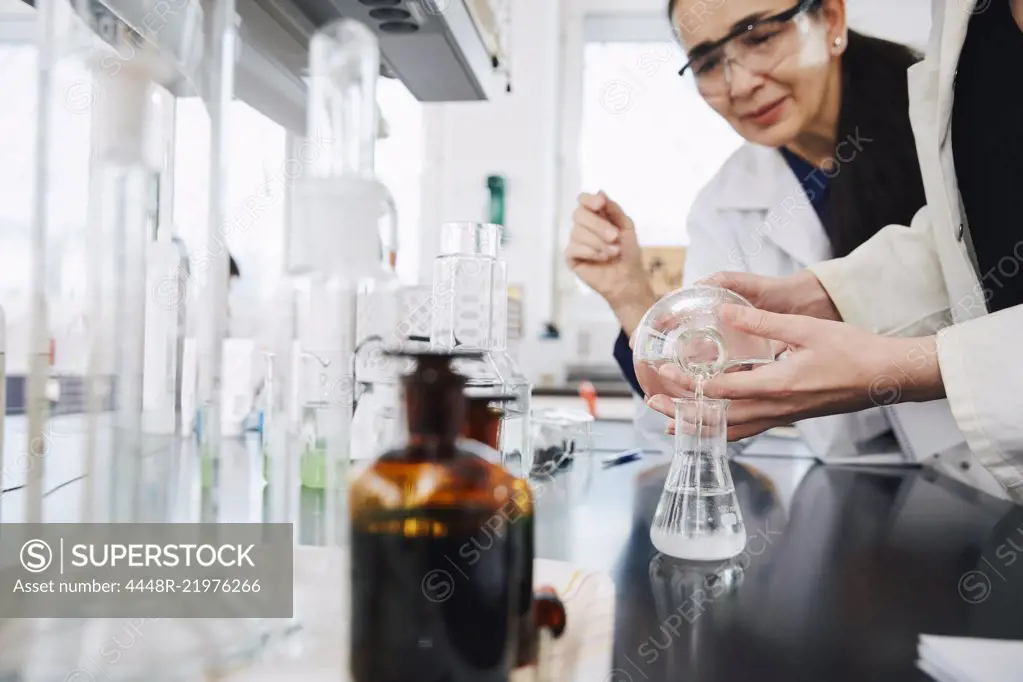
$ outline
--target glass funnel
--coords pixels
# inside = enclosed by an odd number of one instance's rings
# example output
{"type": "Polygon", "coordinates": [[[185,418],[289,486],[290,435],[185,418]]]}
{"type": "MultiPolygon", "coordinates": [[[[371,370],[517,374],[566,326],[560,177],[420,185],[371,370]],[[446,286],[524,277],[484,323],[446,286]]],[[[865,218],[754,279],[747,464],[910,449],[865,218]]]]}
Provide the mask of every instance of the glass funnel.
{"type": "Polygon", "coordinates": [[[711,561],[728,559],[742,552],[746,543],[746,533],[727,459],[727,400],[679,398],[675,400],[676,430],[673,459],[650,531],[651,542],[661,553],[681,559],[711,561]]]}
{"type": "Polygon", "coordinates": [[[711,286],[697,286],[674,291],[661,299],[649,309],[639,324],[632,343],[637,378],[647,395],[667,394],[656,372],[663,364],[676,364],[693,378],[708,378],[723,372],[747,369],[770,362],[775,358],[771,341],[750,335],[726,324],[719,313],[723,304],[753,307],[745,298],[727,289],[711,286]]]}

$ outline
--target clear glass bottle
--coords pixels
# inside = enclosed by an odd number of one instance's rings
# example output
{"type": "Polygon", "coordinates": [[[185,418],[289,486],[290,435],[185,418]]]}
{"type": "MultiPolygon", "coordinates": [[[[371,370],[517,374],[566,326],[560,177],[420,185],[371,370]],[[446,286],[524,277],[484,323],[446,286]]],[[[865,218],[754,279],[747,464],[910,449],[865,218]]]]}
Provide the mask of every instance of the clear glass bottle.
{"type": "Polygon", "coordinates": [[[481,244],[487,254],[493,257],[490,323],[490,339],[488,361],[500,379],[502,390],[514,399],[503,404],[500,450],[505,464],[521,475],[527,475],[533,470],[534,464],[530,423],[532,386],[508,348],[508,317],[509,313],[507,265],[501,254],[503,229],[500,225],[488,224],[479,227],[483,237],[481,244]]]}
{"type": "Polygon", "coordinates": [[[351,524],[351,674],[354,682],[420,679],[427,670],[430,677],[455,682],[506,682],[516,664],[519,629],[524,618],[532,619],[532,594],[523,570],[531,561],[532,500],[527,483],[458,444],[466,416],[465,379],[451,369],[455,354],[442,352],[415,353],[416,369],[403,382],[408,429],[408,445],[379,456],[353,483],[349,500],[351,524]]]}
{"type": "MultiPolygon", "coordinates": [[[[343,541],[343,497],[349,474],[355,389],[355,353],[358,342],[358,316],[360,283],[380,260],[379,220],[384,204],[382,187],[374,177],[374,150],[377,130],[376,83],[379,72],[379,48],[375,34],[361,23],[342,19],[318,29],[311,42],[307,138],[317,141],[319,151],[310,161],[303,176],[295,181],[293,211],[289,232],[287,266],[293,285],[293,302],[284,306],[285,324],[293,324],[292,333],[284,335],[274,364],[289,367],[290,377],[276,387],[284,394],[283,418],[287,426],[282,445],[286,459],[299,462],[299,478],[303,487],[323,490],[323,526],[327,545],[343,541]]],[[[292,469],[271,464],[271,472],[292,469]]],[[[276,497],[292,500],[292,491],[276,497]]]]}
{"type": "Polygon", "coordinates": [[[727,400],[675,398],[676,430],[673,459],[650,531],[651,542],[660,552],[676,558],[707,561],[728,559],[742,552],[746,543],[746,533],[727,458],[727,400]]]}
{"type": "Polygon", "coordinates": [[[295,210],[289,243],[289,269],[296,282],[296,321],[294,357],[298,406],[289,411],[293,421],[290,440],[301,462],[300,479],[304,488],[323,489],[348,478],[352,457],[370,457],[368,442],[375,448],[395,430],[397,394],[395,367],[371,349],[397,326],[398,281],[388,269],[381,234],[381,219],[395,221],[389,191],[375,178],[374,155],[377,134],[376,83],[379,72],[379,47],[374,33],[358,22],[344,19],[319,29],[311,44],[308,137],[327,149],[311,161],[309,170],[295,185],[295,210]]]}
{"type": "Polygon", "coordinates": [[[433,304],[430,339],[432,346],[442,349],[463,349],[488,350],[491,343],[491,318],[494,257],[491,244],[493,238],[476,222],[453,222],[442,225],[440,249],[434,262],[433,279],[433,304]]]}
{"type": "Polygon", "coordinates": [[[381,234],[389,235],[386,241],[381,237],[379,261],[358,283],[357,322],[357,345],[355,353],[355,389],[352,446],[352,459],[367,460],[375,456],[381,447],[394,447],[400,439],[400,377],[399,364],[384,352],[387,347],[401,344],[395,337],[399,322],[400,282],[393,270],[395,254],[394,236],[397,232],[397,214],[393,199],[387,191],[384,206],[386,216],[381,234]]]}
{"type": "Polygon", "coordinates": [[[505,467],[517,475],[526,477],[532,466],[529,421],[531,385],[507,350],[507,287],[506,266],[500,257],[501,226],[491,224],[464,223],[447,223],[442,228],[441,251],[434,263],[433,308],[431,319],[431,347],[439,349],[469,349],[485,351],[480,360],[459,360],[456,369],[467,377],[467,386],[474,391],[491,391],[513,398],[503,403],[499,447],[505,467]]]}

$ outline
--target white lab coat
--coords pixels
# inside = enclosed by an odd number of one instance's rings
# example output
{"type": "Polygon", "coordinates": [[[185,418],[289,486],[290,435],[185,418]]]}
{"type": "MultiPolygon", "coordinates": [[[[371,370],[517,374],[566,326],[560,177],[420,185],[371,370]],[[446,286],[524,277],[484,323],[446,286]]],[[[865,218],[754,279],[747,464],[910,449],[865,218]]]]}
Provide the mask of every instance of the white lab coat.
{"type": "MultiPolygon", "coordinates": [[[[1023,363],[1020,359],[1023,335],[1023,305],[988,315],[985,308],[984,289],[998,286],[1000,278],[1023,275],[1023,240],[1005,260],[1003,272],[978,274],[971,251],[968,226],[961,206],[952,155],[951,120],[954,81],[959,57],[975,0],[935,0],[931,39],[925,60],[909,69],[910,113],[923,175],[927,204],[914,218],[911,227],[889,226],[847,257],[812,267],[846,321],[880,334],[921,337],[937,332],[938,362],[951,411],[974,456],[995,477],[1012,500],[1023,504],[1023,363]]],[[[1019,65],[1005,65],[1011,71],[1019,65]]]]}

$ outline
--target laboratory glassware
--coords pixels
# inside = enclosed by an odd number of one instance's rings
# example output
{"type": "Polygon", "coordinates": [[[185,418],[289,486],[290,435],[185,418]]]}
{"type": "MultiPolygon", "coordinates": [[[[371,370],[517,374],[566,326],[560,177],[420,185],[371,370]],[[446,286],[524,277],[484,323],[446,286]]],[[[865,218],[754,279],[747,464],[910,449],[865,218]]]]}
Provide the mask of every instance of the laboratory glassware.
{"type": "Polygon", "coordinates": [[[405,347],[427,348],[429,345],[434,304],[432,281],[430,284],[407,286],[402,286],[399,291],[399,317],[400,321],[395,331],[394,338],[398,345],[405,347]],[[409,344],[419,344],[414,347],[409,344]]]}
{"type": "Polygon", "coordinates": [[[391,245],[386,248],[381,237],[379,260],[358,281],[357,318],[357,345],[355,351],[355,385],[352,445],[352,460],[364,460],[372,458],[381,448],[396,445],[402,436],[398,418],[400,413],[400,365],[384,352],[388,347],[401,346],[401,340],[396,338],[398,328],[401,285],[393,270],[394,236],[397,232],[397,214],[393,199],[381,185],[386,216],[381,234],[388,234],[391,245]]]}
{"type": "Polygon", "coordinates": [[[471,222],[453,222],[442,225],[439,254],[434,261],[430,340],[435,348],[489,350],[492,335],[491,320],[494,263],[495,257],[494,228],[471,222]]]}
{"type": "MultiPolygon", "coordinates": [[[[352,418],[357,387],[355,374],[360,288],[365,295],[367,280],[378,274],[382,260],[379,223],[386,206],[386,189],[375,179],[373,158],[377,127],[375,96],[380,59],[377,38],[365,25],[352,20],[339,20],[318,29],[311,42],[307,137],[318,141],[321,149],[294,185],[294,212],[289,229],[287,270],[293,281],[292,332],[277,354],[276,363],[286,363],[292,376],[280,386],[287,403],[281,415],[287,423],[284,458],[299,460],[301,485],[323,491],[326,544],[341,542],[345,525],[340,521],[351,459],[352,418]]],[[[271,486],[278,485],[271,473],[271,486]]]]}
{"type": "Polygon", "coordinates": [[[489,454],[483,458],[499,463],[500,459],[500,426],[503,412],[499,404],[515,399],[510,396],[502,396],[485,393],[477,394],[467,391],[466,399],[467,401],[466,418],[462,433],[463,436],[471,441],[485,445],[489,454]]]}
{"type": "Polygon", "coordinates": [[[143,428],[147,442],[161,437],[174,439],[180,435],[182,426],[181,399],[184,347],[187,319],[187,290],[190,268],[187,254],[181,241],[170,234],[169,226],[159,225],[156,240],[148,245],[146,291],[151,294],[147,297],[145,316],[145,361],[143,395],[143,428]]]}
{"type": "Polygon", "coordinates": [[[731,473],[727,453],[727,400],[715,399],[675,398],[675,430],[673,458],[650,530],[651,543],[661,552],[675,558],[707,561],[728,559],[742,552],[746,543],[746,532],[731,473]]]}
{"type": "Polygon", "coordinates": [[[203,85],[204,100],[210,118],[210,187],[205,247],[208,265],[204,270],[205,281],[201,281],[202,315],[198,332],[197,425],[204,489],[219,493],[219,471],[223,435],[222,396],[224,340],[227,334],[229,262],[228,250],[224,245],[224,226],[230,224],[231,212],[229,189],[231,105],[234,97],[235,64],[238,36],[236,21],[236,0],[216,0],[213,4],[211,37],[203,85]]]}
{"type": "Polygon", "coordinates": [[[727,324],[719,314],[723,304],[752,307],[743,297],[729,290],[713,286],[694,286],[669,293],[654,304],[646,313],[638,326],[632,341],[634,363],[638,380],[647,395],[669,394],[661,382],[657,370],[664,364],[675,364],[694,379],[706,379],[723,372],[746,369],[771,362],[774,358],[772,342],[739,330],[727,324]]]}
{"type": "MultiPolygon", "coordinates": [[[[91,96],[86,102],[93,128],[88,208],[88,248],[84,266],[87,277],[85,312],[80,331],[85,364],[83,405],[86,430],[82,443],[86,471],[79,521],[166,522],[172,517],[167,499],[175,497],[166,475],[176,451],[147,452],[143,426],[146,307],[149,290],[146,279],[147,249],[155,232],[158,160],[151,145],[155,84],[167,85],[179,76],[158,49],[100,3],[51,0],[36,2],[40,32],[40,179],[37,197],[47,205],[36,219],[37,272],[44,273],[58,250],[45,254],[46,241],[53,239],[53,192],[70,189],[46,185],[46,171],[55,164],[53,109],[67,108],[69,92],[56,91],[52,77],[59,61],[77,60],[88,73],[78,82],[91,96]]],[[[265,634],[257,619],[165,619],[151,624],[144,636],[110,670],[93,670],[87,653],[110,641],[124,625],[115,619],[94,618],[42,624],[28,651],[30,659],[21,680],[53,680],[72,674],[86,677],[103,676],[113,680],[190,680],[261,649],[265,634]]],[[[209,94],[231,89],[228,73],[234,61],[234,1],[218,0],[201,35],[207,39],[205,62],[219,76],[212,78],[209,94]]],[[[48,330],[64,334],[45,309],[61,314],[64,302],[57,295],[48,307],[35,290],[34,350],[42,357],[48,330]]],[[[41,374],[33,368],[31,416],[36,418],[41,374]]],[[[27,520],[38,520],[38,496],[28,495],[33,502],[27,520]]],[[[219,193],[223,167],[213,174],[214,195],[219,193]]],[[[213,161],[223,161],[217,142],[213,161]]],[[[37,420],[29,430],[39,432],[37,420]]],[[[42,457],[36,470],[42,476],[42,457]]],[[[71,450],[78,443],[60,445],[71,450]]],[[[215,420],[206,433],[215,432],[215,420]]]]}
{"type": "Polygon", "coordinates": [[[430,337],[431,347],[444,350],[467,349],[485,351],[480,359],[460,360],[456,363],[457,370],[467,377],[467,385],[471,391],[489,391],[514,398],[501,404],[502,416],[499,449],[506,467],[518,476],[527,476],[532,464],[529,424],[531,385],[507,349],[507,286],[506,265],[500,255],[501,226],[491,224],[455,222],[442,225],[440,253],[434,261],[433,290],[430,311],[431,332],[430,337]]]}
{"type": "Polygon", "coordinates": [[[587,493],[592,481],[594,464],[592,427],[594,420],[590,414],[576,410],[548,409],[534,409],[531,413],[530,421],[533,456],[530,477],[535,489],[544,486],[551,486],[551,491],[543,490],[543,496],[561,498],[570,503],[578,503],[587,493]]]}
{"type": "MultiPolygon", "coordinates": [[[[470,682],[507,682],[518,657],[519,631],[527,638],[535,625],[532,604],[532,495],[527,482],[460,446],[466,406],[465,379],[452,369],[458,351],[414,353],[415,370],[403,380],[408,430],[407,446],[381,454],[353,483],[350,498],[351,534],[351,672],[354,682],[371,682],[419,678],[425,669],[439,679],[470,682]],[[453,569],[466,578],[456,585],[449,580],[453,569]]],[[[528,645],[522,653],[525,662],[530,658],[528,645]]]]}
{"type": "MultiPolygon", "coordinates": [[[[40,14],[49,15],[51,57],[79,62],[86,72],[81,84],[92,96],[88,101],[92,145],[89,169],[87,223],[84,255],[85,301],[80,323],[64,327],[60,317],[75,294],[71,281],[51,301],[53,334],[66,354],[62,364],[83,365],[82,392],[85,432],[81,442],[86,473],[80,520],[113,522],[164,521],[169,511],[161,494],[152,494],[160,479],[152,470],[168,462],[148,457],[144,435],[144,393],[146,317],[149,290],[147,273],[151,242],[157,232],[158,142],[156,131],[157,86],[174,80],[174,70],[156,49],[101,5],[79,2],[49,2],[40,14]],[[111,59],[119,59],[124,48],[131,48],[133,57],[110,69],[111,59]],[[67,337],[82,336],[76,343],[67,337]]],[[[76,385],[68,381],[67,397],[73,402],[76,385]]],[[[54,244],[50,254],[60,254],[60,245],[54,244]]]]}

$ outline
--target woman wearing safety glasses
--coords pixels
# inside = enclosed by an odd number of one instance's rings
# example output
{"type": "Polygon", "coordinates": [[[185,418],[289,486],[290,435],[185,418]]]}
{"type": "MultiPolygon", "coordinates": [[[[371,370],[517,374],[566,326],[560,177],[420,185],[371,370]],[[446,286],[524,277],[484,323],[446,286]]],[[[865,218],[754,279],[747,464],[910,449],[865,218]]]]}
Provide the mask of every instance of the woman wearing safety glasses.
{"type": "MultiPolygon", "coordinates": [[[[987,491],[1023,505],[1023,362],[1019,361],[1023,326],[1023,58],[1023,0],[934,0],[934,20],[926,59],[908,70],[910,108],[927,202],[908,226],[890,225],[847,256],[817,264],[789,277],[765,277],[742,272],[715,274],[712,279],[746,296],[759,310],[722,309],[731,325],[788,345],[785,359],[750,371],[716,377],[704,385],[707,396],[729,398],[729,437],[742,438],[788,420],[860,410],[880,390],[893,405],[946,398],[967,445],[941,456],[945,462],[957,457],[960,468],[992,477],[999,488],[987,491]]],[[[688,379],[665,367],[659,377],[677,393],[690,389],[688,379]]],[[[670,408],[669,396],[656,396],[650,402],[661,411],[670,408]]]]}
{"type": "MultiPolygon", "coordinates": [[[[777,276],[791,275],[815,263],[848,254],[889,223],[906,224],[925,201],[908,110],[906,70],[919,59],[909,48],[847,30],[844,0],[714,0],[670,0],[667,11],[689,59],[680,74],[693,80],[707,103],[747,141],[725,164],[698,196],[686,221],[689,239],[683,286],[688,286],[722,270],[777,276]]],[[[623,327],[614,354],[636,392],[642,394],[633,371],[628,338],[655,298],[643,270],[633,223],[619,205],[602,193],[580,195],[565,260],[577,275],[607,300],[623,327]]],[[[927,457],[962,440],[944,401],[921,406],[873,408],[852,414],[806,420],[797,424],[804,441],[820,456],[850,455],[863,442],[893,427],[903,448],[915,459],[927,457]]],[[[650,429],[663,432],[666,420],[640,403],[636,419],[650,429]]]]}

